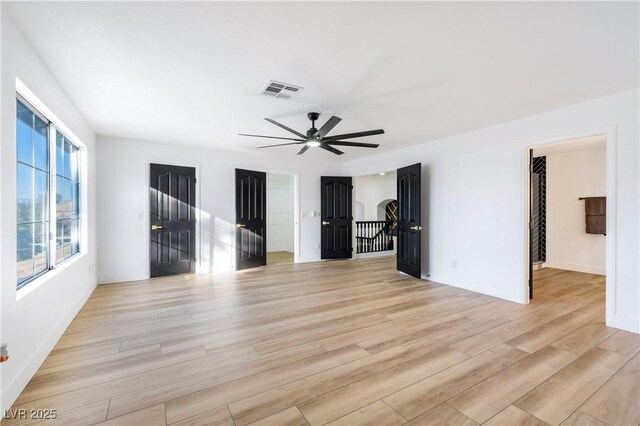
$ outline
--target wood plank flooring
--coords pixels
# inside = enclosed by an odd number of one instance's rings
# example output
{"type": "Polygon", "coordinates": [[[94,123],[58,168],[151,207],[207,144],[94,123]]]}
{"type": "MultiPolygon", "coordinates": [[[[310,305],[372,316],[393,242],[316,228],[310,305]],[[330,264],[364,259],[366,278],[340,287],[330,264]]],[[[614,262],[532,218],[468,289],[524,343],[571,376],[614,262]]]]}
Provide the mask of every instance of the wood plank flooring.
{"type": "Polygon", "coordinates": [[[286,251],[276,251],[272,252],[267,252],[267,266],[276,266],[289,265],[294,263],[294,253],[286,251]]]}
{"type": "MultiPolygon", "coordinates": [[[[587,425],[637,425],[640,421],[640,343],[637,335],[604,326],[604,277],[552,269],[536,270],[536,297],[533,304],[521,305],[432,282],[418,280],[397,274],[393,257],[364,260],[292,264],[281,262],[259,270],[160,278],[146,281],[99,286],[14,405],[13,409],[57,409],[58,419],[42,423],[73,425],[105,424],[132,425],[430,425],[587,425]]],[[[39,421],[6,418],[2,425],[35,424],[39,421]]]]}

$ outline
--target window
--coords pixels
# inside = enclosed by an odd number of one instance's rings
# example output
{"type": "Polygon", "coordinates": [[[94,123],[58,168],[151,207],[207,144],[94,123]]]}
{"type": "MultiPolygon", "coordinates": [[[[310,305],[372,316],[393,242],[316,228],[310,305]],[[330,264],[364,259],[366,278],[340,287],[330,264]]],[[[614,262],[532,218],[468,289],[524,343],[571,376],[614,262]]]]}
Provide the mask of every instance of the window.
{"type": "Polygon", "coordinates": [[[48,244],[49,222],[48,201],[49,173],[48,124],[18,100],[17,107],[17,255],[17,280],[18,286],[48,269],[48,244]]]}
{"type": "Polygon", "coordinates": [[[79,249],[79,205],[78,148],[69,142],[60,132],[56,130],[56,262],[58,263],[77,253],[79,249]]]}
{"type": "Polygon", "coordinates": [[[54,125],[19,97],[16,102],[17,110],[16,133],[17,163],[16,167],[17,221],[17,288],[21,287],[30,281],[66,259],[79,252],[80,217],[79,198],[79,149],[67,139],[54,125]],[[50,224],[51,211],[55,208],[56,226],[52,230],[50,224]],[[56,137],[55,146],[52,146],[50,135],[54,133],[56,137]],[[51,199],[52,188],[55,188],[55,199],[51,199]],[[55,149],[55,162],[50,154],[55,149]],[[52,255],[55,240],[55,256],[52,255]]]}

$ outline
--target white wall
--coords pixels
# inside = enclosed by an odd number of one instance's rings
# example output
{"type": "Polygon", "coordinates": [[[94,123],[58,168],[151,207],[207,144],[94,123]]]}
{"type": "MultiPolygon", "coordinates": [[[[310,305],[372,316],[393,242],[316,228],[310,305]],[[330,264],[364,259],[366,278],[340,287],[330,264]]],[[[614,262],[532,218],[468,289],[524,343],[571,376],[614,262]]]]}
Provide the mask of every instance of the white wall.
{"type": "Polygon", "coordinates": [[[396,175],[395,170],[381,175],[377,174],[357,177],[355,179],[355,201],[363,204],[364,208],[364,213],[362,219],[357,220],[372,221],[385,220],[379,218],[378,208],[378,204],[384,200],[391,200],[396,199],[397,188],[396,175]]]}
{"type": "Polygon", "coordinates": [[[267,248],[267,252],[282,251],[294,252],[294,177],[290,175],[267,173],[267,248]]]}
{"type": "Polygon", "coordinates": [[[606,237],[602,235],[586,234],[585,229],[585,218],[584,201],[580,201],[579,197],[606,196],[606,149],[604,145],[597,148],[571,150],[542,154],[546,156],[546,187],[547,191],[546,214],[547,221],[546,238],[547,253],[545,266],[557,268],[604,275],[606,270],[606,237]]]}
{"type": "Polygon", "coordinates": [[[270,172],[299,173],[300,210],[299,227],[300,249],[299,260],[303,262],[320,259],[320,218],[311,214],[320,212],[320,175],[334,175],[340,172],[341,164],[333,161],[321,162],[312,158],[297,157],[293,162],[289,156],[259,152],[236,152],[197,148],[161,143],[113,138],[98,138],[98,189],[100,196],[98,202],[98,220],[101,225],[98,230],[98,236],[100,257],[98,267],[100,283],[105,283],[145,279],[149,277],[148,241],[149,237],[148,206],[149,164],[154,163],[195,166],[197,170],[197,200],[201,213],[199,230],[201,244],[197,249],[201,263],[197,271],[206,272],[212,267],[226,269],[233,267],[235,263],[235,167],[270,172]]]}
{"type": "Polygon", "coordinates": [[[617,203],[611,206],[617,226],[615,237],[616,262],[615,267],[615,300],[610,300],[609,325],[629,330],[640,331],[639,257],[639,90],[635,89],[533,116],[399,150],[351,161],[344,164],[344,173],[359,176],[397,168],[418,162],[422,162],[423,192],[423,223],[426,231],[423,237],[423,274],[429,274],[432,280],[519,302],[527,301],[525,289],[525,182],[528,153],[526,147],[545,141],[567,139],[592,133],[601,133],[615,125],[616,152],[614,159],[617,165],[615,188],[617,203]]]}
{"type": "Polygon", "coordinates": [[[95,139],[92,130],[18,30],[4,9],[1,18],[1,34],[2,68],[0,94],[1,140],[0,150],[2,191],[1,208],[2,225],[0,235],[2,253],[1,262],[1,339],[9,345],[10,360],[2,364],[2,394],[1,409],[8,409],[28,382],[95,287],[96,283],[96,259],[95,206],[96,194],[95,139]],[[16,106],[15,102],[16,86],[16,76],[87,146],[88,172],[86,179],[86,216],[88,224],[86,252],[60,268],[27,285],[17,293],[16,288],[16,157],[15,136],[16,106]]]}

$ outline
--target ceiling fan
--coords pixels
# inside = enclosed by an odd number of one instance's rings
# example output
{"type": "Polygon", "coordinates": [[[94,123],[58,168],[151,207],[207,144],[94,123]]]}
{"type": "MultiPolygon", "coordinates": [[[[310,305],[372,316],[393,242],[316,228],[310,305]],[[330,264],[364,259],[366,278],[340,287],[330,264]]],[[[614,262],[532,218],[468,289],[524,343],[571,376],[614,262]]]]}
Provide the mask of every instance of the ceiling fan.
{"type": "Polygon", "coordinates": [[[300,138],[292,138],[246,134],[239,134],[243,136],[257,137],[273,139],[290,140],[294,142],[263,146],[257,148],[266,148],[290,145],[304,145],[296,155],[300,155],[307,151],[310,147],[318,147],[338,155],[344,154],[344,152],[337,149],[333,146],[345,146],[371,148],[377,148],[380,144],[344,141],[344,139],[349,139],[380,134],[384,134],[384,130],[380,129],[330,136],[326,136],[342,119],[333,115],[320,129],[315,129],[315,122],[319,117],[320,114],[316,112],[310,112],[306,115],[312,123],[312,127],[306,131],[306,135],[296,131],[272,119],[265,118],[265,120],[294,134],[300,138]]]}

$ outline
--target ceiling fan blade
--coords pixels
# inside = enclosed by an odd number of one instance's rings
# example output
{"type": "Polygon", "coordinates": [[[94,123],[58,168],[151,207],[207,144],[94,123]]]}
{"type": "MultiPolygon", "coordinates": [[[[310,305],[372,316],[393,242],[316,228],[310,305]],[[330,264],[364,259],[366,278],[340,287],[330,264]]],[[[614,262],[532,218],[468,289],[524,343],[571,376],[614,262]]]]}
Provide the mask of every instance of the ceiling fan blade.
{"type": "Polygon", "coordinates": [[[341,155],[345,153],[341,151],[330,146],[325,144],[321,144],[319,147],[326,150],[331,152],[337,155],[341,155]]]}
{"type": "Polygon", "coordinates": [[[274,144],[275,145],[260,146],[257,148],[266,148],[283,146],[292,145],[298,145],[306,142],[290,142],[292,143],[274,144]]]}
{"type": "Polygon", "coordinates": [[[319,139],[321,139],[335,127],[342,119],[336,116],[332,116],[316,133],[315,136],[319,139]]]}
{"type": "Polygon", "coordinates": [[[306,136],[301,133],[298,132],[274,120],[269,118],[265,118],[265,120],[269,122],[298,136],[306,140],[306,136]]]}
{"type": "Polygon", "coordinates": [[[384,134],[384,130],[382,129],[376,129],[378,130],[374,130],[359,132],[351,133],[347,134],[331,136],[325,139],[330,140],[337,140],[354,138],[359,137],[370,136],[375,135],[384,134]]]}
{"type": "Polygon", "coordinates": [[[300,155],[307,151],[309,148],[309,146],[308,145],[304,145],[301,149],[297,154],[298,155],[300,155]]]}
{"type": "Polygon", "coordinates": [[[330,140],[325,142],[326,143],[331,145],[346,146],[358,147],[371,148],[375,148],[379,147],[379,144],[363,143],[359,142],[339,141],[334,141],[330,140]]]}
{"type": "Polygon", "coordinates": [[[302,141],[306,141],[306,139],[300,139],[281,137],[267,136],[263,135],[245,134],[240,134],[238,135],[244,136],[257,137],[261,138],[278,139],[283,140],[302,141]]]}

